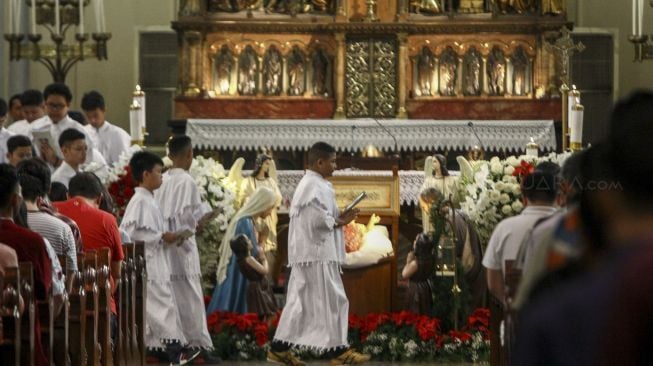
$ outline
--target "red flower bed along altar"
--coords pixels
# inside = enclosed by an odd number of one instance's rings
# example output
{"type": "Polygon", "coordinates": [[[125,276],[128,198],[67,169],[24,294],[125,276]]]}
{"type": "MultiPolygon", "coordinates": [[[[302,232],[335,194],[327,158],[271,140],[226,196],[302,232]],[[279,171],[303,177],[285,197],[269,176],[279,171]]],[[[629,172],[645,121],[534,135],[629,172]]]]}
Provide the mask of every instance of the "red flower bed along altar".
{"type": "MultiPolygon", "coordinates": [[[[372,355],[373,359],[385,361],[435,361],[458,362],[476,362],[489,360],[490,345],[489,340],[489,309],[482,308],[477,310],[469,316],[467,323],[460,331],[441,332],[439,319],[407,312],[372,314],[363,317],[349,316],[349,341],[352,347],[372,355]]],[[[239,314],[223,312],[214,312],[207,317],[208,327],[213,339],[216,355],[225,360],[263,360],[268,348],[278,321],[278,315],[270,326],[265,322],[260,320],[256,314],[239,314]]],[[[299,357],[310,359],[320,357],[308,350],[296,350],[299,357]]]]}

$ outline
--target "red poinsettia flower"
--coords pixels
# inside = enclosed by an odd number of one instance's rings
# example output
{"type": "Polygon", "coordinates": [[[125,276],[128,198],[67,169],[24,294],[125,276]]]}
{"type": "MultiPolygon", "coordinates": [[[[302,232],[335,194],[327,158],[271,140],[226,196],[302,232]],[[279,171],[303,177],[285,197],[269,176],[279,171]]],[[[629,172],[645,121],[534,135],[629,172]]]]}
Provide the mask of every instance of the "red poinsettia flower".
{"type": "Polygon", "coordinates": [[[521,179],[530,174],[534,171],[535,167],[531,164],[528,162],[524,160],[522,160],[519,166],[516,167],[513,173],[513,176],[518,177],[521,179]]]}
{"type": "Polygon", "coordinates": [[[264,322],[260,322],[254,326],[254,333],[256,341],[257,344],[262,347],[264,345],[268,342],[268,327],[266,323],[264,322]]]}
{"type": "Polygon", "coordinates": [[[459,341],[464,342],[472,339],[472,334],[464,331],[460,331],[450,330],[448,334],[451,338],[461,340],[459,341]]]}

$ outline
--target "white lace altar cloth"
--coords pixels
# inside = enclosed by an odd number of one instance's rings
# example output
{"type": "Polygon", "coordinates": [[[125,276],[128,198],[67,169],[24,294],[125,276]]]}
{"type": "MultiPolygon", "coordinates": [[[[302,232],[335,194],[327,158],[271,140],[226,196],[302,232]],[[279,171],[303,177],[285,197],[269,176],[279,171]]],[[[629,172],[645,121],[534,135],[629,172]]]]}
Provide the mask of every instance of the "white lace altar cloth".
{"type": "MultiPolygon", "coordinates": [[[[398,172],[400,185],[400,204],[418,204],[418,196],[424,180],[424,171],[404,171],[402,170],[398,172]]],[[[290,203],[296,187],[303,176],[305,172],[301,170],[282,170],[278,172],[278,183],[282,196],[282,211],[286,210],[290,207],[290,203]]],[[[385,177],[393,175],[391,171],[346,170],[339,170],[334,173],[335,176],[351,176],[368,177],[372,176],[385,177]]],[[[251,171],[243,171],[243,176],[248,176],[251,171]]],[[[458,171],[448,171],[453,175],[457,175],[458,171]]]]}
{"type": "MultiPolygon", "coordinates": [[[[188,119],[185,133],[192,138],[195,147],[213,149],[230,149],[253,150],[263,147],[279,150],[306,150],[316,141],[323,141],[332,145],[339,151],[360,151],[370,144],[384,151],[394,151],[395,143],[391,135],[395,136],[398,149],[402,151],[413,151],[443,149],[467,149],[479,144],[466,120],[381,120],[382,128],[374,119],[336,120],[280,120],[188,119]]],[[[552,120],[484,120],[474,121],[474,127],[486,150],[493,151],[523,151],[531,136],[542,151],[556,150],[556,142],[554,124],[552,120]]]]}

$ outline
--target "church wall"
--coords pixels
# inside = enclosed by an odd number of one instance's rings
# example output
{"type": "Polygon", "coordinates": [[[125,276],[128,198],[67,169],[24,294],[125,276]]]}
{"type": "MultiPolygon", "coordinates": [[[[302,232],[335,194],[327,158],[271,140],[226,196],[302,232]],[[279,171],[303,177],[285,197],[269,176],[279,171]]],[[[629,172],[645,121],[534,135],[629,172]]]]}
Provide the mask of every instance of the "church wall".
{"type": "MultiPolygon", "coordinates": [[[[615,67],[618,82],[615,86],[615,97],[625,97],[633,90],[637,88],[653,88],[653,60],[646,60],[641,63],[633,62],[634,48],[628,39],[632,32],[632,14],[631,1],[585,0],[568,0],[570,12],[569,19],[575,22],[577,28],[600,28],[616,30],[616,43],[615,52],[617,56],[615,67]]],[[[651,34],[653,30],[653,8],[645,1],[644,20],[644,34],[651,34]]]]}
{"type": "MultiPolygon", "coordinates": [[[[71,109],[79,110],[82,94],[95,88],[104,95],[107,105],[107,120],[124,128],[129,132],[129,106],[131,102],[131,95],[138,80],[138,53],[139,31],[155,28],[159,30],[171,31],[170,24],[176,14],[174,1],[148,0],[113,0],[105,2],[106,22],[107,30],[112,33],[112,37],[108,44],[108,61],[100,61],[89,59],[79,63],[69,72],[66,82],[71,89],[74,96],[71,109]]],[[[53,80],[51,76],[41,64],[30,62],[30,78],[28,87],[42,89],[53,80]]],[[[95,30],[95,24],[91,22],[92,12],[87,9],[87,30],[95,30]]],[[[160,121],[164,124],[168,121],[160,121]]]]}

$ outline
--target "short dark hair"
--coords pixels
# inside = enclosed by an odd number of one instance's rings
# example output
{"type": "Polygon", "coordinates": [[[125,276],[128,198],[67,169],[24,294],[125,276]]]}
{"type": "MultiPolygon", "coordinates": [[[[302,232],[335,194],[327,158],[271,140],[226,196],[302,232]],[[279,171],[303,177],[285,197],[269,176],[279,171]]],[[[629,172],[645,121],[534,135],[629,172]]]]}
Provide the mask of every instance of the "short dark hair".
{"type": "Polygon", "coordinates": [[[78,130],[73,128],[69,128],[62,132],[60,136],[59,137],[59,146],[62,148],[70,143],[71,143],[77,140],[83,139],[87,138],[85,134],[78,130]]]}
{"type": "Polygon", "coordinates": [[[523,178],[521,184],[521,189],[524,196],[530,201],[535,201],[553,203],[556,197],[558,191],[558,187],[556,181],[556,175],[549,169],[539,169],[536,167],[534,171],[523,178]]]}
{"type": "Polygon", "coordinates": [[[82,110],[86,111],[90,111],[98,109],[105,110],[105,101],[103,95],[94,90],[83,95],[81,102],[81,106],[82,110]]]}
{"type": "Polygon", "coordinates": [[[68,115],[70,118],[83,125],[87,125],[87,122],[85,117],[83,113],[78,111],[73,110],[69,110],[68,113],[68,115]]]}
{"type": "Polygon", "coordinates": [[[0,98],[0,117],[2,117],[6,116],[8,111],[8,107],[7,103],[4,99],[0,98]]]}
{"type": "Polygon", "coordinates": [[[650,139],[653,134],[653,125],[650,120],[653,109],[653,90],[637,90],[628,97],[618,102],[612,114],[610,124],[610,131],[608,135],[608,141],[611,145],[612,156],[610,160],[614,168],[615,177],[622,186],[624,195],[630,203],[639,206],[648,206],[649,211],[653,200],[653,194],[650,183],[653,178],[653,164],[641,163],[641,159],[645,159],[650,153],[650,139]]]}
{"type": "Polygon", "coordinates": [[[131,169],[134,180],[140,184],[143,180],[143,173],[146,171],[152,171],[156,165],[164,166],[162,159],[158,156],[150,152],[145,151],[141,151],[134,154],[130,160],[129,165],[131,169]]]}
{"type": "Polygon", "coordinates": [[[17,167],[17,170],[22,190],[22,194],[24,198],[30,201],[34,201],[40,197],[45,197],[48,193],[50,189],[51,175],[50,171],[46,163],[40,159],[36,158],[20,161],[17,167]]]}
{"type": "Polygon", "coordinates": [[[179,156],[185,153],[188,149],[192,149],[192,142],[191,138],[185,135],[178,135],[173,137],[169,140],[167,144],[169,155],[173,157],[179,156]]]}
{"type": "Polygon", "coordinates": [[[561,174],[561,170],[560,166],[556,163],[548,161],[544,161],[536,165],[535,170],[541,171],[552,175],[555,177],[557,177],[561,174]]]}
{"type": "Polygon", "coordinates": [[[31,141],[27,136],[21,135],[15,135],[10,137],[7,141],[7,150],[10,154],[14,152],[17,148],[22,147],[32,147],[32,145],[31,141]]]}
{"type": "Polygon", "coordinates": [[[24,106],[40,106],[44,103],[44,98],[42,92],[34,89],[30,89],[23,92],[20,97],[21,105],[24,106]]]}
{"type": "Polygon", "coordinates": [[[309,165],[315,164],[319,159],[328,159],[331,155],[336,153],[336,149],[332,146],[324,142],[317,142],[310,147],[308,154],[308,161],[309,165]]]}
{"type": "Polygon", "coordinates": [[[69,195],[72,197],[76,196],[80,196],[91,199],[95,199],[101,196],[104,190],[102,185],[97,177],[93,173],[87,172],[80,172],[75,175],[69,182],[69,195]]]}
{"type": "MultiPolygon", "coordinates": [[[[21,94],[15,94],[11,96],[8,103],[10,107],[12,107],[11,106],[15,100],[19,100],[17,101],[21,102],[21,94]]],[[[21,104],[22,106],[22,103],[21,104]]]]}
{"type": "Polygon", "coordinates": [[[50,183],[52,184],[51,185],[49,193],[49,198],[52,202],[65,201],[69,198],[67,196],[68,192],[68,189],[63,183],[55,181],[50,183]]]}
{"type": "Polygon", "coordinates": [[[69,88],[66,84],[60,83],[53,83],[45,87],[43,92],[43,96],[45,100],[51,95],[59,95],[64,97],[69,104],[72,100],[73,96],[69,88]]]}
{"type": "Polygon", "coordinates": [[[0,164],[0,208],[4,209],[8,207],[10,200],[12,194],[16,193],[19,183],[17,174],[16,169],[12,166],[8,164],[0,164]]]}

